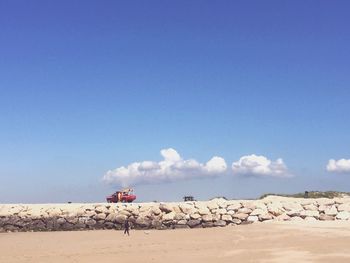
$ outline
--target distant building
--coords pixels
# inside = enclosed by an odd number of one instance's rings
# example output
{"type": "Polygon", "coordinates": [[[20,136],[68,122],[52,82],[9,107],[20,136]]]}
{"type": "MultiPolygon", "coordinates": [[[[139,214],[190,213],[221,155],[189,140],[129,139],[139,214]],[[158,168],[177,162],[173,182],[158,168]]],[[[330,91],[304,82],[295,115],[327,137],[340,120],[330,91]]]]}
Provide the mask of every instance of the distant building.
{"type": "Polygon", "coordinates": [[[183,198],[185,202],[188,201],[194,201],[194,197],[192,196],[184,196],[183,198]]]}

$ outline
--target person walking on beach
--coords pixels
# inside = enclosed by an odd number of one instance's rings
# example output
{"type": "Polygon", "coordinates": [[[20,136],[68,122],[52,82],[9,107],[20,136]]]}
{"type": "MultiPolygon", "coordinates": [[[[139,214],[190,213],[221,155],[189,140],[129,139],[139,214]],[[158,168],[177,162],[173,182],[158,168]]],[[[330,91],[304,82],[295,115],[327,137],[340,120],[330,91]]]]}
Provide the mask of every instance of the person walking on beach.
{"type": "Polygon", "coordinates": [[[129,233],[130,225],[127,217],[124,223],[124,235],[127,234],[128,234],[129,237],[129,233]]]}

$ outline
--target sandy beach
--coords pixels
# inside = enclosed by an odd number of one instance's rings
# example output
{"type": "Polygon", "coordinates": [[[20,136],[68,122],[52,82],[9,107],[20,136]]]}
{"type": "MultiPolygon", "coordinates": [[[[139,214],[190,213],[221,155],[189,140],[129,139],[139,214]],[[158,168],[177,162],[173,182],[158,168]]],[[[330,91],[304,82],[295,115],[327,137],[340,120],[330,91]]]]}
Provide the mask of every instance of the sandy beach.
{"type": "Polygon", "coordinates": [[[246,262],[350,262],[350,222],[284,222],[258,223],[254,224],[221,228],[164,230],[132,231],[130,236],[123,236],[122,231],[108,230],[57,232],[4,233],[0,234],[0,262],[13,263],[26,262],[30,263],[59,262],[63,263],[78,262],[146,262],[246,262]]]}

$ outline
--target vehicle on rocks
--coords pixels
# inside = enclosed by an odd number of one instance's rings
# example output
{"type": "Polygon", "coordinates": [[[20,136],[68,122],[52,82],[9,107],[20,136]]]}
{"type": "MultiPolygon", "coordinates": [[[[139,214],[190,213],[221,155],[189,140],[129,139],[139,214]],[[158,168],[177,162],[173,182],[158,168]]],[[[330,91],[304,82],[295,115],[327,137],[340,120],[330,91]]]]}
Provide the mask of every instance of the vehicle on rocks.
{"type": "Polygon", "coordinates": [[[133,202],[136,198],[136,194],[135,196],[134,191],[132,188],[127,188],[120,191],[117,191],[111,195],[106,197],[107,202],[110,203],[119,203],[117,202],[129,203],[133,202]]]}

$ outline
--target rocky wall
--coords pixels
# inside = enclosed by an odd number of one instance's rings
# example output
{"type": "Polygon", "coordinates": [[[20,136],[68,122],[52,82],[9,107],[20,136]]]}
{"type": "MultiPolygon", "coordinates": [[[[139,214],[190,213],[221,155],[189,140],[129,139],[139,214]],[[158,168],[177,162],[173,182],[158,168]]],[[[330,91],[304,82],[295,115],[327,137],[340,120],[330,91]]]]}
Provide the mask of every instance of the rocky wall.
{"type": "Polygon", "coordinates": [[[0,232],[19,231],[52,231],[98,229],[122,229],[124,221],[128,217],[133,229],[169,229],[182,228],[219,227],[260,222],[272,220],[279,221],[291,221],[340,220],[350,220],[350,198],[324,199],[303,199],[274,197],[270,196],[262,200],[232,200],[216,199],[208,201],[169,203],[143,203],[121,204],[32,204],[0,204],[0,232]]]}

